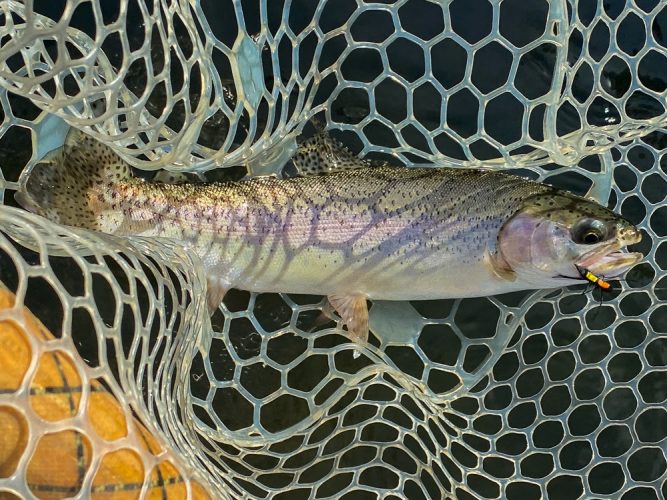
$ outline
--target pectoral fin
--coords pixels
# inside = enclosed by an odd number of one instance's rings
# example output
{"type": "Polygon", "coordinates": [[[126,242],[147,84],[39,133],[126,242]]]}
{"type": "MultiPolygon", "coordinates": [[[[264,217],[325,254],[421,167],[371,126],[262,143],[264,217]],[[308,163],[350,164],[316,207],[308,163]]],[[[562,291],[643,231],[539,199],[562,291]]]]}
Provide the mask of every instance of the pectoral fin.
{"type": "Polygon", "coordinates": [[[511,282],[516,280],[516,274],[509,264],[501,256],[496,253],[493,254],[487,250],[484,255],[484,262],[486,265],[497,278],[502,280],[511,282]]]}
{"type": "Polygon", "coordinates": [[[223,300],[226,293],[231,287],[231,286],[219,278],[209,277],[207,280],[207,303],[210,316],[218,309],[223,300]]]}
{"type": "Polygon", "coordinates": [[[341,317],[348,329],[349,335],[355,341],[367,342],[369,331],[369,318],[367,305],[365,296],[360,295],[329,295],[328,299],[330,303],[341,317]]]}

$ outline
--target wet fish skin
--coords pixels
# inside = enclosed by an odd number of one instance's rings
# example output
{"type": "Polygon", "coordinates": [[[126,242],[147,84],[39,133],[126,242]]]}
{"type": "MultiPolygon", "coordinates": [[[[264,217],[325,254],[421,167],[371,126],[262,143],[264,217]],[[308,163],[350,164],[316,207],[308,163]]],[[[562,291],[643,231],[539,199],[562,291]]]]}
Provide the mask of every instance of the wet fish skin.
{"type": "MultiPolygon", "coordinates": [[[[284,179],[269,177],[212,184],[168,184],[144,182],[132,177],[128,167],[108,149],[85,136],[56,160],[33,171],[19,200],[24,206],[61,223],[117,234],[175,238],[201,257],[209,279],[210,306],[214,307],[231,287],[260,292],[279,292],[327,295],[347,324],[367,322],[366,299],[399,300],[475,297],[533,288],[552,288],[582,281],[573,264],[592,247],[573,241],[572,228],[582,220],[590,220],[603,227],[607,238],[599,244],[613,245],[613,251],[637,240],[639,232],[630,223],[598,204],[539,183],[491,171],[448,168],[407,168],[384,166],[354,169],[354,157],[321,139],[327,148],[315,148],[308,142],[295,163],[331,173],[284,179]]],[[[368,333],[350,332],[362,339],[368,333]]]]}
{"type": "Polygon", "coordinates": [[[360,294],[372,299],[395,300],[479,296],[520,288],[521,282],[499,279],[485,262],[488,252],[494,252],[499,229],[523,202],[524,198],[548,190],[545,186],[490,172],[450,169],[409,169],[388,167],[369,170],[357,170],[312,177],[288,179],[263,178],[212,185],[177,185],[125,182],[115,185],[113,192],[99,192],[99,202],[121,217],[94,229],[117,234],[170,237],[184,242],[202,257],[208,273],[232,286],[253,291],[319,294],[360,294]]]}

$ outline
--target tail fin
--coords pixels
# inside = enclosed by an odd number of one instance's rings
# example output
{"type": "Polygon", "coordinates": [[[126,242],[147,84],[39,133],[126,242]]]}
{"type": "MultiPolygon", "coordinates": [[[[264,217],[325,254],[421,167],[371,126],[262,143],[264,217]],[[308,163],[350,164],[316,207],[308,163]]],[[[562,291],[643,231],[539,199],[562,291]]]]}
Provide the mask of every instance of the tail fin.
{"type": "Polygon", "coordinates": [[[41,162],[35,165],[21,184],[21,190],[15,194],[16,201],[25,209],[43,216],[52,221],[62,224],[93,229],[97,229],[97,213],[90,205],[92,191],[102,192],[118,182],[132,177],[129,166],[107,146],[78,131],[74,131],[69,134],[63,147],[51,153],[41,162]]]}

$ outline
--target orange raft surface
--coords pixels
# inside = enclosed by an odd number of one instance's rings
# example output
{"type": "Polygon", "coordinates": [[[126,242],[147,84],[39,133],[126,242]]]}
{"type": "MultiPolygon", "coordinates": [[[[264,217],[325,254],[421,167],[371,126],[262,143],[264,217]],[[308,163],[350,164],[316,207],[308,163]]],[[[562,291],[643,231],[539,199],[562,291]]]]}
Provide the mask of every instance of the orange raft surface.
{"type": "MultiPolygon", "coordinates": [[[[47,499],[67,498],[79,494],[85,486],[84,497],[104,499],[138,499],[143,491],[145,498],[185,498],[189,487],[193,499],[210,499],[203,486],[190,478],[184,478],[170,460],[159,460],[161,449],[156,438],[132,416],[126,414],[122,406],[100,382],[92,380],[84,386],[78,367],[84,366],[84,361],[74,352],[50,348],[56,339],[25,307],[0,320],[0,500],[21,498],[7,489],[11,477],[24,473],[27,486],[35,497],[47,499]],[[30,428],[28,416],[50,423],[64,422],[78,414],[84,392],[89,395],[85,415],[89,424],[85,430],[66,428],[52,432],[40,432],[30,428]],[[138,433],[140,446],[130,448],[127,444],[128,422],[138,433]],[[93,460],[91,444],[93,440],[104,443],[104,455],[98,462],[93,460]],[[33,354],[31,345],[45,348],[32,371],[33,354]],[[92,481],[85,484],[89,469],[94,461],[97,465],[92,481]],[[33,372],[27,391],[19,392],[29,371],[33,372]],[[29,457],[23,457],[34,440],[35,445],[29,457]],[[7,319],[22,314],[23,322],[7,319]],[[151,464],[148,475],[145,464],[151,464]]],[[[10,292],[0,287],[0,312],[13,308],[15,298],[10,292]]]]}

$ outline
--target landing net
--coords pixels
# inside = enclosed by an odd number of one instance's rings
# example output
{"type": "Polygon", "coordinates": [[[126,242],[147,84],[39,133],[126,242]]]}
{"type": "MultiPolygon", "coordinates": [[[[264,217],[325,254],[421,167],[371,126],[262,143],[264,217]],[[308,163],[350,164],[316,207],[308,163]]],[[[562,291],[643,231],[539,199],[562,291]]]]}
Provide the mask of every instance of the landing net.
{"type": "Polygon", "coordinates": [[[667,134],[667,2],[473,0],[372,2],[359,0],[204,1],[0,0],[0,157],[2,198],[8,206],[30,168],[63,142],[69,125],[94,136],[139,169],[194,173],[212,179],[239,165],[252,174],[274,173],[294,152],[296,137],[314,116],[358,155],[409,165],[495,166],[592,196],[634,221],[642,229],[644,261],[602,299],[579,288],[480,299],[372,304],[370,347],[360,350],[335,330],[307,331],[325,303],[319,297],[232,291],[210,321],[205,310],[204,277],[195,262],[177,246],[151,240],[124,240],[60,227],[9,206],[0,207],[0,280],[4,286],[0,316],[0,359],[16,361],[0,365],[0,427],[6,430],[0,452],[0,494],[56,498],[125,491],[128,497],[157,490],[194,497],[321,498],[662,498],[666,475],[667,253],[667,134]],[[52,450],[71,451],[78,466],[66,471],[48,470],[52,450]],[[110,397],[102,403],[124,417],[101,425],[94,399],[110,397]]]}

